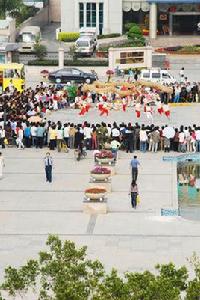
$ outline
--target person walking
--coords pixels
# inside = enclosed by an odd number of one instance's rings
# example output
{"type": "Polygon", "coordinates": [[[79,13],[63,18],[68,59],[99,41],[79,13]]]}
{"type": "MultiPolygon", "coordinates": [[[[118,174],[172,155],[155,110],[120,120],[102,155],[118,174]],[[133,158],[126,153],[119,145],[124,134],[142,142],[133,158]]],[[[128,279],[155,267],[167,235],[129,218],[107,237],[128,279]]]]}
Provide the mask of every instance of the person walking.
{"type": "Polygon", "coordinates": [[[137,184],[135,180],[132,180],[131,184],[130,191],[129,195],[131,195],[131,203],[132,207],[136,209],[137,205],[138,188],[137,184]]]}
{"type": "Polygon", "coordinates": [[[135,182],[137,181],[138,173],[138,167],[140,164],[140,163],[137,158],[137,156],[133,156],[135,157],[132,159],[130,164],[132,169],[132,179],[136,181],[135,182]]]}
{"type": "Polygon", "coordinates": [[[3,177],[3,167],[5,167],[5,164],[4,159],[1,152],[0,153],[0,179],[4,178],[3,177]]]}
{"type": "Polygon", "coordinates": [[[44,157],[45,169],[46,177],[46,181],[50,183],[52,182],[52,175],[53,161],[52,157],[51,157],[49,152],[47,152],[45,158],[44,157]]]}

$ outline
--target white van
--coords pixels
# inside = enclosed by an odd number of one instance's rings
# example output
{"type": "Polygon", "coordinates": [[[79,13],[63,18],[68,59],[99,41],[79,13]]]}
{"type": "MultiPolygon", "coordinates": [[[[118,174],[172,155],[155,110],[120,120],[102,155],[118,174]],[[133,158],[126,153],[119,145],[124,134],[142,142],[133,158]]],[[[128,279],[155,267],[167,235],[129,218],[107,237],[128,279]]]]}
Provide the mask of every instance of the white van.
{"type": "Polygon", "coordinates": [[[76,42],[75,43],[75,51],[76,55],[82,55],[89,56],[93,55],[94,52],[96,48],[96,45],[93,38],[87,36],[83,36],[79,38],[78,38],[76,42]]]}
{"type": "Polygon", "coordinates": [[[174,84],[176,81],[174,77],[167,71],[169,70],[155,69],[142,69],[140,75],[140,79],[142,80],[154,82],[158,82],[168,84],[174,84]]]}
{"type": "Polygon", "coordinates": [[[20,45],[19,52],[33,52],[34,50],[34,45],[36,44],[37,40],[40,40],[41,38],[41,34],[40,27],[38,26],[26,26],[20,31],[19,36],[20,45]]]}
{"type": "Polygon", "coordinates": [[[97,46],[97,39],[96,28],[94,27],[82,27],[79,32],[80,33],[80,37],[89,37],[94,40],[95,45],[97,46]]]}

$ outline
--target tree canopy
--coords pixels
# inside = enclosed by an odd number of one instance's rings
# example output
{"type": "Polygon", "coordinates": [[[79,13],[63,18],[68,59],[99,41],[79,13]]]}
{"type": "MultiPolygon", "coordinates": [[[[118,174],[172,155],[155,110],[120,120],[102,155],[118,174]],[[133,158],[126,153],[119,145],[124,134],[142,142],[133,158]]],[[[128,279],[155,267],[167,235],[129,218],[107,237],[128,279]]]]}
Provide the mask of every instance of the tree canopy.
{"type": "Polygon", "coordinates": [[[0,17],[1,17],[5,18],[6,14],[6,12],[9,12],[13,10],[17,10],[21,8],[19,7],[23,5],[23,1],[21,0],[1,0],[0,3],[0,17]]]}
{"type": "MultiPolygon", "coordinates": [[[[198,257],[194,255],[190,262],[194,269],[195,277],[189,280],[188,269],[184,266],[178,268],[172,263],[164,265],[156,265],[154,273],[145,270],[143,273],[135,272],[127,272],[121,277],[114,268],[110,273],[106,273],[103,264],[97,260],[91,260],[87,258],[86,251],[87,247],[77,248],[72,241],[61,241],[58,236],[50,235],[46,243],[48,250],[40,252],[37,260],[30,260],[23,266],[16,268],[10,266],[5,269],[5,273],[4,280],[1,286],[2,295],[6,292],[10,296],[26,294],[32,289],[36,292],[36,299],[45,300],[142,300],[181,300],[181,295],[185,295],[185,300],[200,300],[200,263],[198,257]]],[[[7,300],[5,296],[0,296],[0,300],[7,300]]]]}

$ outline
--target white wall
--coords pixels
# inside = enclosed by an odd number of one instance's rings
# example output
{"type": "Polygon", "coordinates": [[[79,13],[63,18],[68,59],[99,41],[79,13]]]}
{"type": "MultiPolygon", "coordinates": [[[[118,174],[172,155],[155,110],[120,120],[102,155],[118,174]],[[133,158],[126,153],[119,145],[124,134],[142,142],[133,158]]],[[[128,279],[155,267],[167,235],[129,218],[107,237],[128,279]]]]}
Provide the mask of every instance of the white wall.
{"type": "Polygon", "coordinates": [[[75,28],[75,13],[78,14],[79,14],[79,11],[75,12],[75,1],[77,0],[61,0],[61,31],[68,32],[73,32],[77,31],[77,28],[75,28]]]}
{"type": "Polygon", "coordinates": [[[96,3],[100,2],[104,2],[104,21],[103,32],[104,34],[113,33],[122,33],[122,19],[123,15],[122,10],[122,0],[79,0],[61,0],[61,30],[67,32],[75,32],[79,31],[79,2],[92,2],[96,3]]]}
{"type": "Polygon", "coordinates": [[[108,33],[122,33],[122,20],[123,16],[122,9],[122,0],[106,0],[104,1],[108,1],[108,6],[109,4],[108,10],[109,22],[108,20],[109,28],[109,32],[105,32],[108,33]]]}

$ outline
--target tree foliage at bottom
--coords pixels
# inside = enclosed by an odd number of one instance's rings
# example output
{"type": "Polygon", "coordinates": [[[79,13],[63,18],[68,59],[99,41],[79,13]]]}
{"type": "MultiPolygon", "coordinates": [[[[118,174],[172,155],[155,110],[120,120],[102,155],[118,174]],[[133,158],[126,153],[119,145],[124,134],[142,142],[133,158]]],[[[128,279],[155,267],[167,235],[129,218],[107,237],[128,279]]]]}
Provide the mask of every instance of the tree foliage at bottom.
{"type": "Polygon", "coordinates": [[[200,300],[200,261],[195,255],[191,261],[194,268],[195,278],[189,280],[188,271],[185,266],[177,268],[173,263],[162,265],[156,265],[154,273],[147,271],[142,273],[136,272],[127,272],[121,277],[114,268],[110,273],[106,273],[103,264],[97,260],[91,260],[87,258],[86,247],[77,248],[75,244],[71,241],[61,241],[58,236],[50,235],[46,243],[48,250],[40,252],[37,260],[30,260],[23,266],[16,268],[10,266],[5,269],[4,281],[1,285],[1,289],[3,297],[0,294],[0,300],[7,300],[5,294],[13,297],[17,295],[25,295],[32,290],[35,291],[36,299],[45,300],[180,300],[184,292],[186,300],[200,300]]]}

